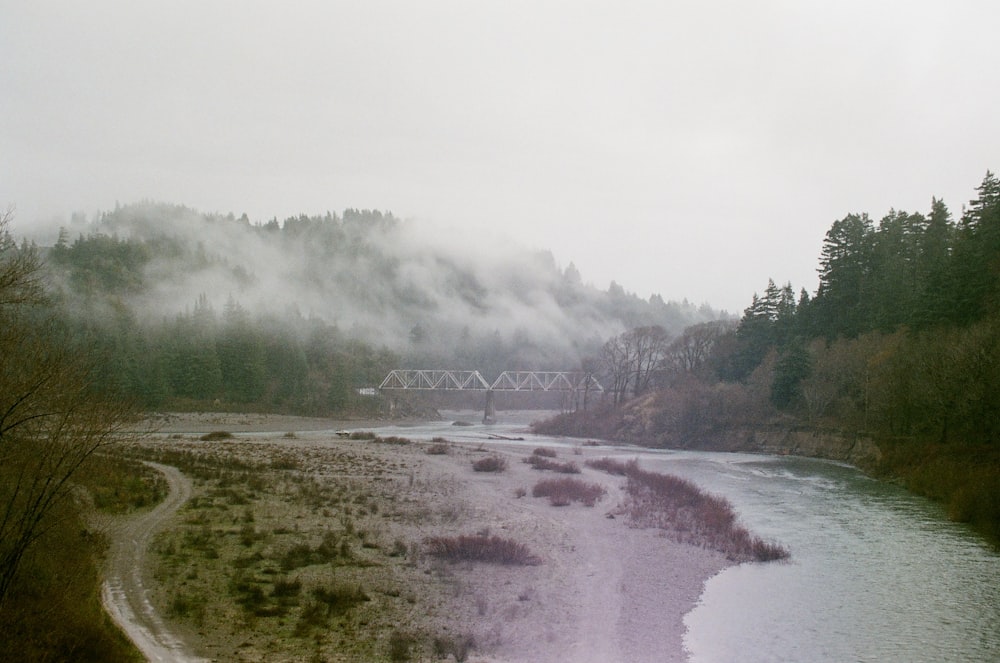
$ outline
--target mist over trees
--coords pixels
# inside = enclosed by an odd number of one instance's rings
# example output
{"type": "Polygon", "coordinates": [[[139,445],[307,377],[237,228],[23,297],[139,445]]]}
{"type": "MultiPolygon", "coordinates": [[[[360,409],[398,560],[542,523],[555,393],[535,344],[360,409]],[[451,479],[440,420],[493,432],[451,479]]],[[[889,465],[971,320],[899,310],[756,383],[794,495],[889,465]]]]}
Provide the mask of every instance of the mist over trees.
{"type": "Polygon", "coordinates": [[[428,233],[421,227],[375,210],[345,210],[342,215],[300,216],[254,224],[244,217],[202,214],[180,206],[143,202],[121,207],[89,220],[78,214],[44,253],[49,284],[72,326],[103,359],[103,380],[151,407],[215,404],[315,414],[375,408],[376,402],[357,393],[359,388],[376,386],[390,369],[400,367],[477,369],[490,376],[505,370],[572,370],[599,353],[605,338],[638,327],[658,328],[672,337],[688,326],[722,316],[707,306],[665,301],[658,294],[644,301],[613,282],[606,292],[586,284],[573,264],[561,270],[548,252],[531,252],[496,241],[484,247],[458,237],[428,233]]]}

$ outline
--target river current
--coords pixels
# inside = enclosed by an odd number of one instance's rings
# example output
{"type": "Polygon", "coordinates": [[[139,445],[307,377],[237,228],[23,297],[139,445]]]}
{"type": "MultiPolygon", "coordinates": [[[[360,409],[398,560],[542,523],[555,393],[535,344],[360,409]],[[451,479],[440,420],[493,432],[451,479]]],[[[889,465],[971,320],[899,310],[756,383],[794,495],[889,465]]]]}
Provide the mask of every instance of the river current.
{"type": "MultiPolygon", "coordinates": [[[[889,662],[910,663],[951,661],[993,663],[1000,661],[1000,556],[965,526],[949,522],[940,506],[891,485],[868,478],[848,465],[802,458],[723,453],[644,450],[609,446],[607,455],[624,459],[638,458],[644,469],[680,475],[731,501],[744,524],[755,534],[789,547],[793,556],[789,563],[747,564],[731,567],[708,581],[698,606],[686,616],[685,644],[692,663],[783,662],[808,663],[889,662]]],[[[525,438],[524,445],[575,446],[580,441],[525,434],[525,424],[538,413],[499,413],[498,425],[454,427],[449,422],[393,430],[418,440],[439,436],[489,445],[489,434],[525,438]]],[[[477,413],[449,413],[475,423],[477,413]]]]}

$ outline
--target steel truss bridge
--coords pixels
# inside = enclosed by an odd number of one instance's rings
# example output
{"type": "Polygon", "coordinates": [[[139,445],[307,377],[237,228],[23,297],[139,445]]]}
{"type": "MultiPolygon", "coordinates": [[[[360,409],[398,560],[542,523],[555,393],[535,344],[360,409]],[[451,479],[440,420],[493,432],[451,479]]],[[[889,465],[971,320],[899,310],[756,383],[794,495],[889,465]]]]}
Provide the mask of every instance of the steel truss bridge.
{"type": "Polygon", "coordinates": [[[600,392],[604,389],[591,373],[582,372],[544,371],[504,371],[490,384],[479,371],[398,369],[391,371],[378,387],[383,391],[482,391],[486,393],[484,423],[490,423],[495,420],[494,392],[517,392],[532,391],[578,393],[593,391],[600,392]]]}

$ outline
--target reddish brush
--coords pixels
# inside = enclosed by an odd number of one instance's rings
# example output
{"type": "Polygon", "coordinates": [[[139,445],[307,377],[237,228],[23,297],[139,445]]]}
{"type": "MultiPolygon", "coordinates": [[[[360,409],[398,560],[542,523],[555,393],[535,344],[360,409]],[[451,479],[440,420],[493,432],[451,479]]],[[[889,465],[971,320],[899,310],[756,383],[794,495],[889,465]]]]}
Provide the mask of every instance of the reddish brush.
{"type": "Polygon", "coordinates": [[[593,506],[606,492],[604,488],[598,484],[585,482],[575,478],[545,479],[537,483],[532,490],[533,497],[549,497],[552,506],[565,506],[576,500],[587,506],[593,506]]]}
{"type": "Polygon", "coordinates": [[[778,544],[766,541],[749,533],[744,527],[738,524],[735,512],[730,502],[722,497],[703,492],[692,482],[673,475],[642,471],[635,460],[625,463],[606,458],[587,462],[588,466],[628,478],[626,489],[629,498],[625,510],[631,524],[638,527],[656,527],[671,532],[676,540],[718,550],[734,561],[770,561],[788,559],[790,552],[778,544]]]}
{"type": "Polygon", "coordinates": [[[425,540],[429,554],[453,561],[469,561],[495,563],[509,565],[536,565],[541,563],[540,559],[531,553],[526,546],[510,539],[506,539],[496,536],[463,536],[454,537],[431,537],[425,540]]]}

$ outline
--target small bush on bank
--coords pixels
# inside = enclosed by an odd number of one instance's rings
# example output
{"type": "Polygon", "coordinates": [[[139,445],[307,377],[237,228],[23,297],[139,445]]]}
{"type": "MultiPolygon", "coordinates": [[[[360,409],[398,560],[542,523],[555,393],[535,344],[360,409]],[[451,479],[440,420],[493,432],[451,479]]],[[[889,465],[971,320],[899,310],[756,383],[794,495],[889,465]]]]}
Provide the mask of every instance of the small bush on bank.
{"type": "Polygon", "coordinates": [[[475,639],[470,635],[464,635],[455,637],[445,636],[435,637],[433,643],[433,650],[435,655],[439,658],[444,658],[450,655],[454,657],[457,663],[462,663],[468,659],[468,655],[475,648],[475,639]]]}
{"type": "Polygon", "coordinates": [[[411,440],[407,438],[398,436],[388,436],[384,437],[376,436],[372,440],[373,442],[382,444],[399,445],[407,445],[411,443],[411,440]]]}
{"type": "Polygon", "coordinates": [[[447,455],[450,451],[450,446],[446,443],[441,442],[433,444],[427,448],[426,453],[430,455],[447,455]]]}
{"type": "Polygon", "coordinates": [[[480,535],[464,536],[454,537],[429,537],[425,542],[429,554],[455,562],[459,561],[482,562],[510,565],[537,565],[542,561],[530,552],[526,546],[513,540],[495,536],[480,535]]]}
{"type": "Polygon", "coordinates": [[[598,500],[606,494],[605,489],[598,484],[585,482],[580,479],[566,478],[542,480],[535,485],[532,491],[533,497],[548,497],[552,506],[565,506],[575,501],[579,501],[586,506],[594,506],[598,500]]]}
{"type": "Polygon", "coordinates": [[[776,543],[766,541],[755,536],[739,524],[731,504],[725,498],[703,492],[692,482],[677,476],[643,471],[635,460],[625,463],[607,458],[587,462],[587,466],[628,478],[626,489],[629,498],[625,510],[631,524],[640,527],[656,527],[673,533],[675,540],[718,550],[734,561],[771,561],[787,559],[790,555],[788,550],[776,543]]]}
{"type": "Polygon", "coordinates": [[[557,452],[554,449],[542,447],[540,447],[533,450],[533,456],[539,456],[549,458],[554,458],[557,456],[557,452]]]}
{"type": "Polygon", "coordinates": [[[371,600],[360,586],[352,586],[336,584],[326,587],[314,587],[309,594],[318,602],[326,607],[327,617],[348,611],[356,605],[371,600]]]}
{"type": "Polygon", "coordinates": [[[503,457],[497,456],[490,456],[473,462],[473,469],[477,472],[504,472],[507,468],[507,461],[503,457]]]}
{"type": "Polygon", "coordinates": [[[213,441],[233,439],[234,436],[230,432],[226,431],[215,431],[202,435],[199,439],[202,441],[213,441]]]}
{"type": "Polygon", "coordinates": [[[347,439],[354,440],[372,440],[377,437],[374,432],[366,431],[355,431],[350,433],[347,439]]]}
{"type": "Polygon", "coordinates": [[[411,648],[415,645],[417,641],[416,637],[411,634],[396,630],[391,633],[389,640],[389,660],[395,662],[404,662],[411,660],[411,648]]]}
{"type": "Polygon", "coordinates": [[[574,462],[561,462],[555,461],[543,456],[533,455],[524,459],[524,462],[532,466],[533,469],[540,470],[551,470],[559,473],[568,474],[578,474],[582,471],[574,462]]]}
{"type": "Polygon", "coordinates": [[[630,471],[638,469],[638,464],[636,460],[632,460],[626,463],[606,457],[599,459],[589,460],[585,462],[585,466],[618,476],[627,476],[630,471]]]}

